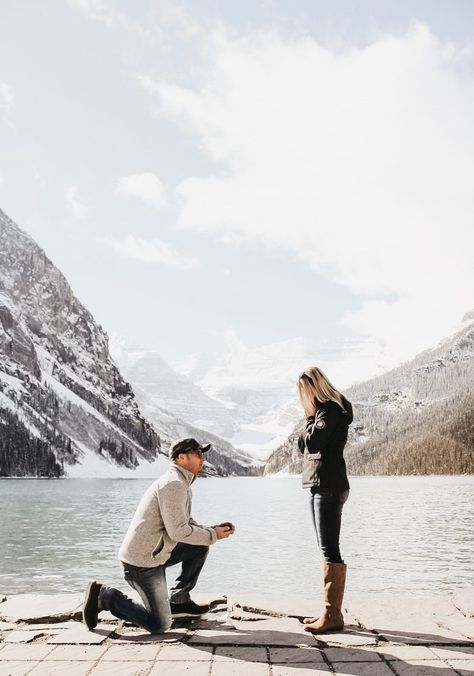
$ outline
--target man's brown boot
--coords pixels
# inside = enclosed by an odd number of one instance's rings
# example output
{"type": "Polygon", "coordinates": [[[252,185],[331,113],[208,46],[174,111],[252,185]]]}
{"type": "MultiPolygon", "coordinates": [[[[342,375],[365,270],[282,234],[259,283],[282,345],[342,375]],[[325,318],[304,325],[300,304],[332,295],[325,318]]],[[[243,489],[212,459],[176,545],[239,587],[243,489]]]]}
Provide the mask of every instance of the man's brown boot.
{"type": "Polygon", "coordinates": [[[342,603],[344,595],[346,572],[346,565],[343,563],[336,563],[324,562],[323,570],[324,580],[324,601],[325,607],[322,615],[318,618],[305,618],[305,631],[316,633],[322,633],[331,630],[341,630],[344,626],[344,622],[342,612],[342,603]],[[312,622],[306,622],[311,619],[315,620],[312,622]]]}

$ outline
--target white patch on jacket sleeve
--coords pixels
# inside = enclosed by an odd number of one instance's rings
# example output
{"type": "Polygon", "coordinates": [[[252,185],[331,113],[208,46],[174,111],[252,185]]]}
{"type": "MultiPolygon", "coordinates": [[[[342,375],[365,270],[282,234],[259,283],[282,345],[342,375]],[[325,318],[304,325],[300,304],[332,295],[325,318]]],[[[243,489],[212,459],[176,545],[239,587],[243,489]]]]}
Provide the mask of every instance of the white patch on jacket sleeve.
{"type": "Polygon", "coordinates": [[[324,418],[325,416],[325,412],[323,411],[319,411],[316,416],[315,421],[315,427],[318,429],[323,429],[325,426],[325,422],[324,418]]]}

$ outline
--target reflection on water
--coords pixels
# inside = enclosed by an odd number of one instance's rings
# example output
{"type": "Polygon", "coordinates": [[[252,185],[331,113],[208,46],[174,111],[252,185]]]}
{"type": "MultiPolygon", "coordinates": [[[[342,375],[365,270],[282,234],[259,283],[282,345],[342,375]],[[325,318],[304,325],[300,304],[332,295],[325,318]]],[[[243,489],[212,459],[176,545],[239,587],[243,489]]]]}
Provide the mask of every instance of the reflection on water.
{"type": "MultiPolygon", "coordinates": [[[[471,584],[474,577],[473,551],[474,495],[474,477],[365,477],[351,479],[352,491],[344,511],[341,551],[348,565],[348,585],[352,591],[392,590],[437,593],[471,584]]],[[[138,500],[150,482],[145,480],[0,480],[0,539],[0,593],[80,591],[90,577],[127,587],[121,578],[116,553],[138,500]]],[[[228,478],[199,480],[193,487],[194,515],[199,522],[210,525],[225,520],[235,521],[237,528],[235,535],[214,545],[200,579],[199,589],[218,592],[251,591],[309,594],[320,593],[320,561],[309,515],[309,493],[301,488],[299,479],[228,478]]]]}

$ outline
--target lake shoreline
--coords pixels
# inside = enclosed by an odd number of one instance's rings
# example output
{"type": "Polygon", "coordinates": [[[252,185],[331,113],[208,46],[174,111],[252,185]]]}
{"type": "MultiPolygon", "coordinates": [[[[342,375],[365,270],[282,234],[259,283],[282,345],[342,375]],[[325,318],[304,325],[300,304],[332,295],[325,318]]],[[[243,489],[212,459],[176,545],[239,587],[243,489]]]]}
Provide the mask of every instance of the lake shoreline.
{"type": "MultiPolygon", "coordinates": [[[[159,475],[148,477],[93,477],[70,477],[66,476],[54,477],[30,476],[16,476],[0,477],[0,481],[18,480],[63,481],[112,481],[151,481],[156,479],[159,475]]],[[[474,474],[393,474],[368,475],[348,475],[348,479],[368,479],[399,478],[403,479],[412,478],[423,478],[427,477],[438,478],[449,478],[474,477],[474,474]]],[[[197,477],[203,479],[240,479],[244,480],[273,479],[297,479],[301,478],[301,474],[289,474],[281,475],[276,474],[272,475],[260,475],[256,476],[234,475],[219,476],[209,475],[197,477]]]]}

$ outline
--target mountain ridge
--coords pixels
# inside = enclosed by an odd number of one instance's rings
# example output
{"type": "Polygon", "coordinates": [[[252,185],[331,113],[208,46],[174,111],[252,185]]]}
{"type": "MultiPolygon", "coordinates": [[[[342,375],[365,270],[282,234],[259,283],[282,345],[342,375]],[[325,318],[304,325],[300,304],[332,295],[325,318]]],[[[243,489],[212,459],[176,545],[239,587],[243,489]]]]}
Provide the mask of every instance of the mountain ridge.
{"type": "MultiPolygon", "coordinates": [[[[431,474],[474,473],[474,391],[474,313],[470,312],[465,315],[461,328],[436,346],[423,351],[412,359],[368,381],[351,386],[344,393],[353,403],[355,414],[354,424],[349,428],[349,437],[345,453],[349,473],[356,475],[379,474],[431,474]]],[[[269,475],[281,472],[296,473],[301,472],[301,457],[297,447],[297,439],[304,425],[304,420],[300,420],[286,441],[272,453],[265,466],[264,474],[269,475]]]]}
{"type": "MultiPolygon", "coordinates": [[[[130,383],[124,379],[111,356],[107,334],[77,298],[66,279],[35,241],[18,227],[19,226],[0,209],[0,427],[0,476],[86,476],[88,462],[93,476],[142,476],[148,467],[150,475],[164,468],[165,455],[162,442],[153,425],[143,416],[130,383]]],[[[214,437],[215,449],[211,471],[219,474],[256,472],[252,462],[218,437],[214,437]]],[[[191,429],[198,434],[207,434],[180,421],[179,428],[185,435],[191,429]]],[[[179,423],[170,413],[167,419],[169,429],[176,429],[179,423]]],[[[165,447],[171,440],[167,433],[165,447]]]]}

